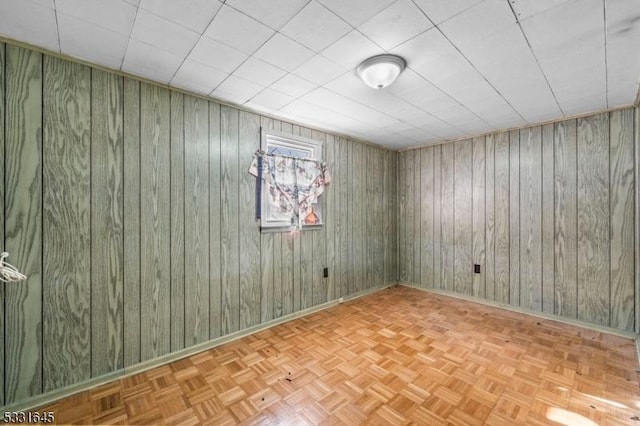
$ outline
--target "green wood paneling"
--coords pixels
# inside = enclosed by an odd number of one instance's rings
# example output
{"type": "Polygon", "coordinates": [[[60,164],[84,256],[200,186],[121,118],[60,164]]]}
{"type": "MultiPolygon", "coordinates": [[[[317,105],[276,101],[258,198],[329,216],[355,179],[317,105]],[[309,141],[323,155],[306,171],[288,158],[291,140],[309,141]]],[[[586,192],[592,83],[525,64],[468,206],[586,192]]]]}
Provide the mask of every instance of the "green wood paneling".
{"type": "Polygon", "coordinates": [[[255,178],[247,172],[253,154],[260,146],[260,119],[258,115],[246,112],[240,112],[239,121],[239,207],[240,233],[239,237],[240,257],[240,328],[242,329],[261,323],[261,313],[260,244],[260,233],[255,220],[256,203],[255,188],[255,178]]]}
{"type": "Polygon", "coordinates": [[[185,346],[188,347],[209,340],[209,331],[210,321],[209,317],[210,301],[209,274],[210,250],[209,241],[209,120],[208,101],[185,95],[184,100],[184,227],[185,250],[184,307],[185,346]]]}
{"type": "Polygon", "coordinates": [[[221,174],[222,167],[221,162],[221,108],[219,103],[209,102],[209,209],[210,255],[209,276],[210,294],[210,338],[219,337],[222,333],[222,310],[221,241],[221,174]]]}
{"type": "Polygon", "coordinates": [[[473,137],[472,194],[472,264],[479,264],[481,268],[480,273],[473,273],[472,277],[472,295],[476,297],[486,298],[486,279],[488,267],[486,260],[486,201],[485,197],[486,191],[485,187],[486,183],[486,150],[485,137],[473,137]]]}
{"type": "Polygon", "coordinates": [[[124,275],[123,234],[123,120],[124,82],[121,76],[98,70],[92,70],[91,79],[91,272],[91,375],[96,376],[124,368],[123,333],[123,279],[124,275]]]}
{"type": "Polygon", "coordinates": [[[141,189],[140,204],[141,251],[140,262],[141,267],[140,276],[141,283],[140,296],[141,328],[141,361],[148,360],[170,352],[170,216],[166,213],[170,211],[170,105],[169,90],[141,82],[140,103],[140,185],[141,189]]]}
{"type": "Polygon", "coordinates": [[[124,364],[126,368],[141,361],[141,331],[140,268],[140,196],[140,83],[125,77],[124,82],[124,102],[123,106],[124,120],[124,228],[123,234],[124,242],[124,323],[126,329],[124,333],[124,364]]]}
{"type": "Polygon", "coordinates": [[[455,142],[454,202],[454,249],[453,253],[454,265],[454,291],[465,294],[471,295],[473,283],[473,165],[473,143],[471,139],[455,142]]]}
{"type": "Polygon", "coordinates": [[[578,119],[577,130],[578,173],[577,178],[578,206],[577,211],[578,241],[578,319],[601,325],[609,325],[609,310],[610,296],[609,291],[602,291],[603,288],[609,289],[610,251],[609,169],[609,117],[607,113],[578,119]]]}
{"type": "MultiPolygon", "coordinates": [[[[59,59],[45,56],[43,71],[44,82],[43,107],[44,136],[43,141],[43,214],[42,218],[43,286],[43,391],[49,391],[91,378],[91,298],[91,250],[91,209],[92,199],[101,195],[92,193],[90,169],[91,155],[91,71],[88,67],[59,59]]],[[[108,287],[111,276],[103,276],[103,285],[108,287]]],[[[99,164],[95,171],[102,171],[99,164]]],[[[103,331],[97,328],[96,333],[103,331]]]]}
{"type": "Polygon", "coordinates": [[[170,155],[171,169],[170,185],[171,209],[171,276],[170,299],[171,321],[171,351],[178,350],[185,347],[185,191],[185,137],[184,114],[184,94],[171,92],[170,107],[171,122],[170,139],[171,151],[170,155]]]}
{"type": "Polygon", "coordinates": [[[5,368],[4,383],[5,403],[10,404],[41,393],[42,389],[42,180],[42,154],[42,54],[7,44],[6,49],[5,82],[6,86],[5,123],[5,218],[5,251],[10,252],[9,262],[29,278],[18,285],[5,285],[5,315],[4,334],[5,368]]]}
{"type": "MultiPolygon", "coordinates": [[[[5,59],[5,44],[0,42],[0,158],[5,159],[5,70],[6,66],[5,59]]],[[[0,241],[4,247],[5,239],[4,235],[5,213],[4,203],[5,201],[5,162],[3,159],[0,163],[0,218],[2,223],[0,227],[0,241]]],[[[4,285],[0,285],[0,343],[5,341],[4,335],[5,325],[4,327],[5,317],[5,294],[4,285]]],[[[0,347],[0,405],[4,405],[4,386],[5,368],[4,370],[5,347],[4,342],[0,347]]]]}
{"type": "Polygon", "coordinates": [[[220,190],[221,202],[221,236],[220,240],[221,250],[221,335],[227,334],[238,330],[240,326],[239,306],[240,302],[239,284],[239,229],[240,225],[238,213],[239,209],[239,182],[238,149],[239,115],[237,109],[221,106],[221,186],[220,190]]]}

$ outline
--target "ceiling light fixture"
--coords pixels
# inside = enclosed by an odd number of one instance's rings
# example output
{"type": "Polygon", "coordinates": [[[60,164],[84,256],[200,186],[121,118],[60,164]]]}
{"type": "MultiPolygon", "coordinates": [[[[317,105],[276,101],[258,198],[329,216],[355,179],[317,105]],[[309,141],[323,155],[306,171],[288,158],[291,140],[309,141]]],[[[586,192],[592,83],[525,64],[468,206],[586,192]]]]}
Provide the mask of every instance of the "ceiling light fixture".
{"type": "Polygon", "coordinates": [[[381,54],[367,59],[360,64],[356,70],[357,74],[363,81],[368,86],[375,89],[380,89],[388,86],[393,83],[400,73],[404,70],[406,63],[404,59],[396,55],[388,54],[381,54]]]}

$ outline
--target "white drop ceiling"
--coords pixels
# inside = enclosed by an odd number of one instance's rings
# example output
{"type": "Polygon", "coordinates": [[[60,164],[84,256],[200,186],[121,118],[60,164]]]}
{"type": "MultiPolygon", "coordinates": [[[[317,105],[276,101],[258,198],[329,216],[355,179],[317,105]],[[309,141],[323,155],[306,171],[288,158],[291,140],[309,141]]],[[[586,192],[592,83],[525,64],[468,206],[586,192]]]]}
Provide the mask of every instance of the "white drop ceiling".
{"type": "Polygon", "coordinates": [[[415,146],[633,104],[637,96],[640,73],[640,0],[186,0],[0,0],[0,35],[17,40],[254,110],[394,148],[415,146]],[[409,66],[392,86],[380,91],[367,88],[355,75],[355,67],[367,57],[389,51],[404,57],[409,66]]]}

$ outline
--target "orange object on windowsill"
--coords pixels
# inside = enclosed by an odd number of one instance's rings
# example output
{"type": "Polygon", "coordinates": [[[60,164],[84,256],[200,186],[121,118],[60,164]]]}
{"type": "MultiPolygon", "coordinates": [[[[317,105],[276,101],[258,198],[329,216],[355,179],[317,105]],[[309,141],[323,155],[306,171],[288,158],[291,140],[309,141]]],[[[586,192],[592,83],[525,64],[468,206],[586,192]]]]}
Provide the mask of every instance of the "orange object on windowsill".
{"type": "Polygon", "coordinates": [[[305,224],[310,225],[319,224],[319,219],[312,207],[312,211],[308,214],[304,221],[305,224]]]}

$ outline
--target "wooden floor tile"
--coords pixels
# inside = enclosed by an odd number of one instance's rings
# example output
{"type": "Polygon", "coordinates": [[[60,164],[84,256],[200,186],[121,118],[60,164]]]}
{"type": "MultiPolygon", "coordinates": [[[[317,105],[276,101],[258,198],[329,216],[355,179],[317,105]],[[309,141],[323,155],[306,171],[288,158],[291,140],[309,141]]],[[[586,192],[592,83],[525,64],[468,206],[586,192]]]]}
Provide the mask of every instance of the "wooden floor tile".
{"type": "Polygon", "coordinates": [[[394,287],[257,333],[202,353],[68,397],[40,409],[54,412],[58,424],[170,424],[174,425],[291,424],[301,425],[378,424],[478,425],[549,424],[640,424],[640,391],[634,342],[630,339],[402,287],[394,287]]]}

